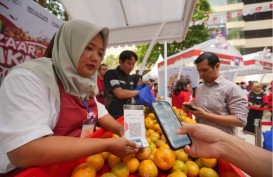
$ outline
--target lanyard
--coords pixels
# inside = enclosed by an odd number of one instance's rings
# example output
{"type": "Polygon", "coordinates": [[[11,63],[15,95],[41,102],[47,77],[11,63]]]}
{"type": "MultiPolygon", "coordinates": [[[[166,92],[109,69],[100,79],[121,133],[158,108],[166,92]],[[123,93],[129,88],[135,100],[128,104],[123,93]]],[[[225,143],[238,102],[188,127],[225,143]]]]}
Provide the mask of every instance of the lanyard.
{"type": "Polygon", "coordinates": [[[81,137],[84,137],[90,134],[91,133],[95,132],[96,128],[97,118],[96,120],[96,115],[92,112],[90,110],[85,100],[82,99],[82,103],[83,103],[87,111],[87,117],[83,122],[82,126],[82,130],[81,137]]]}
{"type": "Polygon", "coordinates": [[[95,121],[96,117],[96,115],[92,112],[90,110],[85,100],[82,100],[83,103],[88,113],[88,114],[87,118],[90,119],[92,120],[90,121],[95,121]]]}
{"type": "Polygon", "coordinates": [[[90,113],[90,110],[85,100],[83,99],[82,98],[82,103],[83,103],[88,113],[90,113]]]}

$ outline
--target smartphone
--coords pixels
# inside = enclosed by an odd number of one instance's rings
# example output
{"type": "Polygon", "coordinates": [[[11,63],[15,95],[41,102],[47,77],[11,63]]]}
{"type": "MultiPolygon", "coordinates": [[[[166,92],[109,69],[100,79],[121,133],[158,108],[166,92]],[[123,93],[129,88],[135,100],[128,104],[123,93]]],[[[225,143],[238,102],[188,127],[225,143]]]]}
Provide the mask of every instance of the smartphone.
{"type": "Polygon", "coordinates": [[[190,104],[184,104],[182,105],[191,110],[195,110],[197,109],[193,108],[194,107],[190,104]]]}
{"type": "Polygon", "coordinates": [[[154,113],[159,124],[166,139],[169,146],[174,150],[180,149],[187,145],[191,145],[192,142],[188,134],[186,134],[180,135],[176,134],[176,130],[180,129],[182,125],[176,114],[173,110],[171,105],[168,102],[164,101],[160,101],[158,102],[154,102],[152,103],[152,107],[154,111],[154,113]]]}

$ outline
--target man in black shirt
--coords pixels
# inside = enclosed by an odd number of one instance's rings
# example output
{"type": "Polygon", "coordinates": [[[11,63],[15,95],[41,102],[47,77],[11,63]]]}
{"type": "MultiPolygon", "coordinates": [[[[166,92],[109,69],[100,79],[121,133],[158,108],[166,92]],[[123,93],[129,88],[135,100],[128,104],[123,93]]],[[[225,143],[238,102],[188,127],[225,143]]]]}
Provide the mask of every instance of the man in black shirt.
{"type": "Polygon", "coordinates": [[[120,54],[119,59],[119,65],[116,69],[108,70],[105,75],[104,78],[105,101],[105,106],[109,113],[110,114],[116,119],[123,115],[124,114],[123,109],[123,105],[126,104],[131,104],[132,97],[136,96],[139,92],[136,90],[132,90],[134,89],[134,85],[133,80],[130,75],[130,73],[133,69],[136,62],[138,58],[136,54],[132,51],[126,50],[120,54]]]}

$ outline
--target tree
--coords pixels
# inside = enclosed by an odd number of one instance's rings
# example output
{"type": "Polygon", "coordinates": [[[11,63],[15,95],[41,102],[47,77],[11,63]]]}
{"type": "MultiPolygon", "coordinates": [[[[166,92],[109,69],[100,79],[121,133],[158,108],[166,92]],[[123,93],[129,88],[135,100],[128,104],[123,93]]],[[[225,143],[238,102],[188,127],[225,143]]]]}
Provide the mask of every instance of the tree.
{"type": "MultiPolygon", "coordinates": [[[[200,25],[194,26],[189,27],[185,40],[180,43],[175,42],[167,44],[167,56],[168,56],[172,55],[189,48],[197,44],[201,43],[209,39],[209,34],[207,29],[204,24],[200,25]]],[[[198,0],[198,2],[196,6],[192,17],[192,21],[203,20],[207,19],[210,11],[210,7],[209,3],[205,0],[198,0]]],[[[157,43],[153,48],[145,66],[146,68],[150,68],[157,60],[159,55],[162,54],[163,57],[164,55],[164,44],[161,44],[157,43]]],[[[137,48],[136,53],[137,53],[139,57],[138,64],[142,63],[144,57],[147,51],[148,47],[148,45],[138,45],[137,48]]]]}
{"type": "Polygon", "coordinates": [[[117,67],[119,65],[119,61],[118,56],[110,55],[108,56],[104,59],[102,63],[103,63],[107,65],[109,69],[113,69],[117,67]]]}
{"type": "Polygon", "coordinates": [[[58,2],[58,0],[33,0],[43,7],[47,9],[54,15],[61,19],[61,20],[66,21],[68,20],[68,16],[63,7],[61,3],[58,2]]]}

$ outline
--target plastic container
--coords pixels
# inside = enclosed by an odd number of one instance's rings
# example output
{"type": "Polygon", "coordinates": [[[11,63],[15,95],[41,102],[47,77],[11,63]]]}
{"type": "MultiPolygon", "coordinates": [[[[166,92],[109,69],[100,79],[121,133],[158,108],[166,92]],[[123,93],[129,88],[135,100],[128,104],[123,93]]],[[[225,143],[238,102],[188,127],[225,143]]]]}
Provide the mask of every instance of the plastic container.
{"type": "MultiPolygon", "coordinates": [[[[84,162],[86,158],[84,158],[74,161],[57,164],[46,166],[40,167],[30,168],[24,171],[17,175],[15,176],[18,177],[70,177],[71,174],[74,168],[79,164],[84,162]]],[[[246,177],[242,171],[233,165],[223,160],[219,159],[218,160],[217,171],[220,177],[246,177]]],[[[108,138],[112,136],[112,133],[104,130],[103,129],[99,129],[91,135],[86,138],[108,138]]],[[[108,166],[109,165],[104,165],[104,168],[96,175],[99,177],[104,173],[110,170],[108,166]]],[[[168,173],[163,171],[159,170],[159,174],[158,177],[167,177],[168,173]]],[[[118,119],[119,123],[123,124],[123,117],[122,117],[118,119]]],[[[138,175],[136,174],[130,174],[130,177],[138,177],[138,175]]]]}

